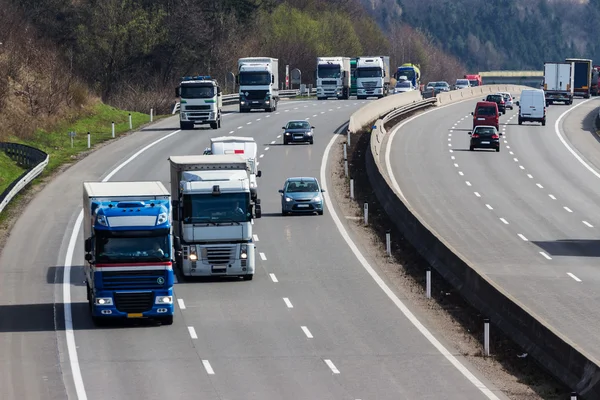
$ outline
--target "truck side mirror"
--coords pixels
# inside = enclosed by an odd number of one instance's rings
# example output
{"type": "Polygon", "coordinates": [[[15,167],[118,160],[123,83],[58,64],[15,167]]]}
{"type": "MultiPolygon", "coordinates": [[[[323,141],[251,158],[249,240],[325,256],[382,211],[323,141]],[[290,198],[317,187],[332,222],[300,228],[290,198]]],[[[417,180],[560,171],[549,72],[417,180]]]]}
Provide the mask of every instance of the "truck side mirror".
{"type": "Polygon", "coordinates": [[[176,251],[180,251],[181,247],[181,242],[180,237],[176,236],[175,235],[173,239],[174,245],[174,247],[176,251]]]}
{"type": "Polygon", "coordinates": [[[92,254],[88,253],[86,254],[85,255],[85,259],[86,261],[91,262],[93,258],[92,259],[92,254]]]}
{"type": "Polygon", "coordinates": [[[180,88],[179,86],[175,88],[175,97],[180,97],[180,88]]]}
{"type": "Polygon", "coordinates": [[[239,75],[236,75],[235,78],[235,82],[238,86],[239,84],[239,75]]]}
{"type": "Polygon", "coordinates": [[[217,87],[217,95],[221,95],[222,92],[221,87],[217,87]]]}
{"type": "Polygon", "coordinates": [[[519,101],[516,101],[516,105],[519,106],[520,106],[519,101]]]}
{"type": "Polygon", "coordinates": [[[272,75],[271,78],[271,82],[272,84],[275,83],[274,80],[274,75],[272,75]]]}
{"type": "Polygon", "coordinates": [[[178,208],[179,206],[179,200],[173,200],[172,199],[171,204],[173,208],[178,208]]]}
{"type": "Polygon", "coordinates": [[[277,191],[280,193],[283,194],[283,190],[281,189],[277,191]]]}
{"type": "Polygon", "coordinates": [[[90,253],[92,250],[92,238],[90,237],[91,238],[87,238],[84,243],[85,252],[88,253],[90,253]]]}
{"type": "Polygon", "coordinates": [[[263,171],[259,170],[256,175],[257,177],[261,177],[262,176],[262,172],[263,171]]]}
{"type": "Polygon", "coordinates": [[[470,137],[472,134],[472,132],[469,131],[468,134],[470,137]]]}
{"type": "Polygon", "coordinates": [[[470,112],[472,113],[470,114],[474,116],[474,112],[470,112]]]}

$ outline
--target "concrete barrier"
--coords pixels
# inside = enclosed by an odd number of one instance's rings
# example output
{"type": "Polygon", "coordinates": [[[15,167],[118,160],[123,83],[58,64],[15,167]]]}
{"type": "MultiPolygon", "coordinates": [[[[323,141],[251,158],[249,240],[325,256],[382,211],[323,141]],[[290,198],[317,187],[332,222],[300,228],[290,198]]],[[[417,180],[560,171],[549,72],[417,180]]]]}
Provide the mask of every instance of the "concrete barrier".
{"type": "MultiPolygon", "coordinates": [[[[600,362],[584,352],[568,339],[548,325],[543,319],[532,312],[479,270],[476,265],[470,264],[465,258],[440,236],[408,205],[403,202],[399,194],[395,193],[380,153],[386,132],[382,120],[377,120],[371,137],[366,159],[366,170],[374,192],[385,211],[404,236],[428,262],[435,269],[449,282],[453,285],[464,298],[504,332],[553,375],[585,399],[600,399],[600,362]]],[[[441,94],[438,103],[447,104],[497,91],[508,91],[512,93],[519,93],[524,89],[529,87],[517,85],[492,85],[473,89],[441,94]]]]}
{"type": "Polygon", "coordinates": [[[354,133],[359,131],[364,127],[369,126],[381,117],[399,107],[418,101],[423,100],[420,91],[412,91],[398,94],[390,95],[378,100],[371,102],[351,115],[348,130],[354,133]]]}

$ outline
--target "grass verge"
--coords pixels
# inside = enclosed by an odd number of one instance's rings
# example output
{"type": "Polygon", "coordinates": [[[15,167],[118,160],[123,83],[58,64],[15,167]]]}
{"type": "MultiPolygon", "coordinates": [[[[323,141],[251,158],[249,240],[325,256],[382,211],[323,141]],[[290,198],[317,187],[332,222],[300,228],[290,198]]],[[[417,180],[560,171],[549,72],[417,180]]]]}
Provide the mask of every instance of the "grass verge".
{"type": "Polygon", "coordinates": [[[10,159],[4,152],[0,151],[0,194],[18,177],[23,173],[23,169],[17,165],[17,163],[10,159]]]}

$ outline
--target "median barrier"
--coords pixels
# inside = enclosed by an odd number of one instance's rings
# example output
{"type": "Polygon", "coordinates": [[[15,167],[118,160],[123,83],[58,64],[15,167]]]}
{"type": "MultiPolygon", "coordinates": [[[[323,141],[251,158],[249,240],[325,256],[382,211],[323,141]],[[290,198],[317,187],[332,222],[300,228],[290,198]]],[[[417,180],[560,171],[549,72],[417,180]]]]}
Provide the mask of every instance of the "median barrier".
{"type": "Polygon", "coordinates": [[[383,98],[369,103],[358,111],[351,115],[348,128],[349,131],[354,133],[366,126],[369,126],[381,117],[399,107],[422,100],[422,96],[419,90],[396,94],[387,96],[383,98]]]}
{"type": "MultiPolygon", "coordinates": [[[[580,395],[584,399],[600,399],[600,362],[580,349],[570,340],[550,326],[540,317],[531,311],[467,260],[439,235],[408,205],[401,200],[401,195],[394,190],[381,156],[382,148],[386,134],[383,119],[378,119],[373,128],[366,156],[366,171],[375,195],[390,219],[405,237],[436,271],[455,287],[462,297],[477,309],[554,376],[580,395]]],[[[438,105],[451,103],[498,91],[508,91],[512,93],[518,93],[530,87],[518,85],[488,85],[475,88],[463,89],[463,93],[443,93],[437,96],[438,105]]],[[[370,116],[356,117],[355,121],[366,121],[375,114],[370,109],[370,116]]],[[[366,126],[355,127],[354,133],[366,126]]],[[[357,113],[363,112],[364,106],[357,113]]]]}
{"type": "Polygon", "coordinates": [[[14,143],[0,143],[0,151],[4,151],[8,156],[26,169],[23,173],[6,188],[0,195],[0,213],[18,192],[22,189],[35,178],[42,173],[44,169],[47,165],[49,160],[49,155],[41,150],[25,145],[14,143]]]}

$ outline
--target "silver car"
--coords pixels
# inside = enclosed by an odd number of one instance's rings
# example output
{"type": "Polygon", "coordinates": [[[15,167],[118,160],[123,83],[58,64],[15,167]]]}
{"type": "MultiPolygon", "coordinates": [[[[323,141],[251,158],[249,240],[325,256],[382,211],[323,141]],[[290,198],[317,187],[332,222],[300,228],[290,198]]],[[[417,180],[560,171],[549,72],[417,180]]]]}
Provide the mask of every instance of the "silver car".
{"type": "Polygon", "coordinates": [[[470,83],[468,79],[457,79],[455,84],[454,87],[457,90],[463,89],[471,87],[470,83]]]}
{"type": "Polygon", "coordinates": [[[511,94],[507,92],[500,92],[496,93],[499,94],[503,96],[505,103],[506,108],[512,110],[513,110],[513,99],[511,94]]]}
{"type": "Polygon", "coordinates": [[[286,215],[290,213],[312,213],[316,212],[319,215],[323,215],[324,210],[322,193],[326,191],[321,189],[317,179],[313,177],[291,177],[285,181],[283,189],[280,189],[281,199],[282,215],[286,215]]]}

